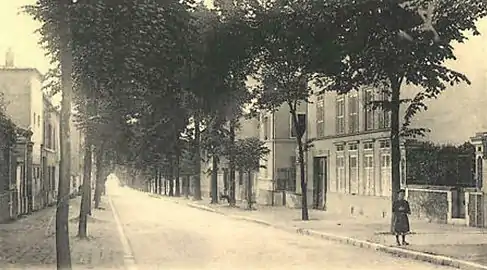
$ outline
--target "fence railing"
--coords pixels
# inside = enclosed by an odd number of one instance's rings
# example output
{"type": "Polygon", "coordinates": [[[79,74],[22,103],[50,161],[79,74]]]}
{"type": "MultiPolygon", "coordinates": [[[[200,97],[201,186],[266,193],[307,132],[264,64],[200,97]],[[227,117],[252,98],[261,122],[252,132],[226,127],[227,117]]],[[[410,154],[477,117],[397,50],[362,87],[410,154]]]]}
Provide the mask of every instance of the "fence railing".
{"type": "Polygon", "coordinates": [[[277,176],[275,190],[278,191],[286,191],[295,192],[296,190],[296,169],[294,168],[281,168],[277,169],[277,176]]]}

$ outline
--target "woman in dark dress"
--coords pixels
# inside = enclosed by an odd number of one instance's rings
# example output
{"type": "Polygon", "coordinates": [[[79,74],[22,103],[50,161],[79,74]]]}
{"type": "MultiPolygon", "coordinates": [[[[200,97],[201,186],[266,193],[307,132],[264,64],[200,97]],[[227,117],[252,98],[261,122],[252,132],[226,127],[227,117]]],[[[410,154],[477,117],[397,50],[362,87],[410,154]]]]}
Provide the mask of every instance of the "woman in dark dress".
{"type": "Polygon", "coordinates": [[[394,231],[396,238],[397,244],[401,246],[401,242],[399,240],[399,236],[402,236],[402,245],[410,245],[406,240],[406,235],[410,230],[408,215],[410,214],[410,210],[409,203],[404,199],[405,195],[405,190],[401,189],[398,193],[398,199],[393,204],[392,210],[394,217],[394,231]]]}

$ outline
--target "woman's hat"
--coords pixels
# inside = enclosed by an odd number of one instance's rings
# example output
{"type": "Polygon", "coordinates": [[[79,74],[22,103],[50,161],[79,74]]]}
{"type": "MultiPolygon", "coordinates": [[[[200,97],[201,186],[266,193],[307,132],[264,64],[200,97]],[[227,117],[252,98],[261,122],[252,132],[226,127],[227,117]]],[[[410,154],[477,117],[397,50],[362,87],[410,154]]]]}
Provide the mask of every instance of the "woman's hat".
{"type": "Polygon", "coordinates": [[[397,193],[399,194],[400,193],[405,193],[405,190],[404,189],[400,189],[397,193]]]}

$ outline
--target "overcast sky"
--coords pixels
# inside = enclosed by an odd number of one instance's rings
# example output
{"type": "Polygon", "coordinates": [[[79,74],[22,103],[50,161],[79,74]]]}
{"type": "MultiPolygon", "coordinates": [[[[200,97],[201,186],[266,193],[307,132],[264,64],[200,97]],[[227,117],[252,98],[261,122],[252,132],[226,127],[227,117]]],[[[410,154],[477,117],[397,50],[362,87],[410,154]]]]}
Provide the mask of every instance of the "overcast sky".
{"type": "MultiPolygon", "coordinates": [[[[39,39],[39,35],[33,32],[39,27],[39,23],[35,21],[28,15],[19,13],[22,6],[35,3],[35,0],[0,0],[0,67],[5,63],[5,53],[10,46],[15,54],[15,65],[18,67],[33,67],[44,73],[49,69],[49,60],[45,55],[45,53],[38,43],[39,39]]],[[[464,44],[456,45],[456,54],[459,60],[454,63],[450,63],[455,69],[468,75],[475,83],[485,85],[487,80],[485,76],[487,69],[487,65],[482,59],[486,59],[487,53],[487,19],[483,19],[479,24],[479,30],[485,34],[481,37],[476,37],[464,44]]],[[[212,0],[203,0],[208,6],[212,0]]]]}
{"type": "Polygon", "coordinates": [[[49,68],[49,59],[44,56],[44,52],[38,44],[39,36],[33,32],[38,28],[39,24],[30,18],[32,17],[25,14],[18,14],[22,6],[35,3],[35,0],[2,0],[0,4],[0,65],[5,64],[5,53],[10,46],[15,54],[15,66],[20,67],[35,67],[44,74],[49,68]]]}

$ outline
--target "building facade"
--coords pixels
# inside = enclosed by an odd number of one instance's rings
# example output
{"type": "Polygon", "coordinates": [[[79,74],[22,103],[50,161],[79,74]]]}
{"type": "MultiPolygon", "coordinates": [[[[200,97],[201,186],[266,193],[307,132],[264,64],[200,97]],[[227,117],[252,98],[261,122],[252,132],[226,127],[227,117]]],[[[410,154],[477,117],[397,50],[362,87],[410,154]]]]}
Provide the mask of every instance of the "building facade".
{"type": "Polygon", "coordinates": [[[37,69],[27,68],[16,68],[12,66],[13,64],[11,57],[7,57],[6,67],[0,68],[0,90],[3,94],[6,113],[18,127],[32,131],[31,143],[33,143],[32,148],[32,189],[33,210],[37,209],[41,202],[42,196],[42,156],[44,137],[44,104],[42,88],[42,83],[43,77],[37,69]]]}
{"type": "MultiPolygon", "coordinates": [[[[297,166],[296,149],[297,145],[296,138],[296,133],[289,109],[288,105],[284,104],[274,112],[263,112],[260,116],[259,137],[270,151],[268,157],[260,162],[263,166],[259,173],[259,181],[257,185],[259,196],[259,203],[270,205],[286,205],[296,201],[290,197],[300,192],[300,187],[296,186],[297,166]]],[[[298,114],[306,115],[306,106],[303,105],[298,108],[298,114]]]]}
{"type": "Polygon", "coordinates": [[[52,104],[51,100],[44,94],[44,135],[42,159],[43,177],[44,179],[43,183],[44,193],[44,206],[52,204],[56,201],[57,196],[59,175],[60,155],[60,138],[59,134],[60,122],[60,115],[58,109],[54,106],[52,104]]]}
{"type": "MultiPolygon", "coordinates": [[[[365,88],[346,94],[327,93],[313,97],[307,109],[308,120],[307,125],[308,136],[316,139],[307,155],[307,171],[308,186],[311,190],[310,200],[315,208],[325,208],[330,211],[344,212],[385,218],[390,212],[391,182],[390,129],[389,130],[390,115],[380,110],[373,110],[367,105],[370,100],[380,100],[384,98],[377,89],[365,88]]],[[[422,127],[430,130],[423,139],[442,144],[461,144],[469,141],[471,136],[479,131],[487,130],[487,117],[480,111],[487,102],[487,98],[484,94],[487,87],[487,66],[478,64],[477,59],[482,55],[487,56],[487,38],[483,36],[472,37],[466,44],[454,44],[457,60],[445,63],[451,68],[467,75],[472,84],[465,83],[447,87],[438,98],[425,101],[428,109],[417,114],[412,120],[411,127],[422,127]]],[[[414,86],[403,84],[401,91],[401,98],[412,98],[420,90],[414,86]]],[[[401,184],[405,187],[405,167],[405,152],[402,148],[401,169],[401,184]]],[[[487,31],[487,19],[479,23],[480,30],[487,31]]],[[[402,105],[400,118],[402,121],[405,109],[402,105]]]]}
{"type": "Polygon", "coordinates": [[[369,101],[382,99],[378,91],[371,88],[366,88],[359,91],[353,91],[348,94],[327,93],[313,97],[313,101],[308,105],[308,136],[315,138],[312,148],[308,151],[306,164],[310,204],[316,209],[328,209],[340,212],[359,213],[372,212],[384,215],[389,212],[389,203],[391,192],[391,171],[390,134],[390,113],[379,110],[373,110],[367,105],[369,101]]]}
{"type": "MultiPolygon", "coordinates": [[[[362,89],[341,95],[331,92],[312,96],[311,100],[302,111],[306,114],[307,124],[305,139],[314,139],[313,146],[306,153],[305,167],[308,186],[308,201],[312,207],[331,211],[387,218],[390,213],[391,181],[390,124],[390,114],[366,106],[371,100],[381,100],[385,98],[379,89],[364,86],[362,89]]],[[[469,36],[469,41],[463,44],[453,44],[457,59],[444,63],[449,67],[466,75],[471,82],[447,87],[437,99],[427,100],[428,110],[418,113],[412,120],[411,127],[427,128],[431,130],[423,139],[442,144],[460,144],[468,141],[471,136],[479,131],[487,130],[487,117],[482,112],[483,106],[487,101],[484,91],[487,87],[487,66],[478,64],[479,55],[487,56],[487,37],[482,36],[469,36]]],[[[261,161],[267,167],[259,172],[259,194],[267,194],[259,197],[259,203],[279,205],[283,204],[292,207],[299,207],[301,194],[299,169],[293,162],[296,158],[296,143],[289,134],[291,133],[289,111],[285,105],[276,112],[261,115],[259,119],[260,139],[265,141],[271,152],[268,160],[261,161]],[[282,180],[293,178],[288,176],[290,173],[295,176],[293,180],[282,180]]],[[[412,98],[421,90],[405,83],[401,90],[401,98],[412,98]]],[[[405,149],[401,144],[401,184],[406,187],[405,178],[405,149]]],[[[478,23],[480,33],[487,32],[487,18],[478,23]]],[[[405,106],[401,106],[401,121],[405,112],[405,106]]]]}
{"type": "Polygon", "coordinates": [[[71,171],[70,188],[70,192],[73,194],[78,192],[83,180],[83,165],[84,149],[83,145],[84,141],[84,137],[82,131],[77,126],[74,121],[73,116],[70,119],[70,134],[71,156],[71,171]]]}

